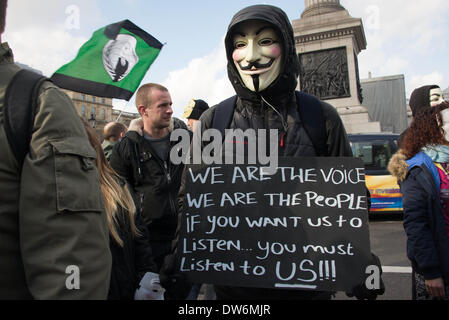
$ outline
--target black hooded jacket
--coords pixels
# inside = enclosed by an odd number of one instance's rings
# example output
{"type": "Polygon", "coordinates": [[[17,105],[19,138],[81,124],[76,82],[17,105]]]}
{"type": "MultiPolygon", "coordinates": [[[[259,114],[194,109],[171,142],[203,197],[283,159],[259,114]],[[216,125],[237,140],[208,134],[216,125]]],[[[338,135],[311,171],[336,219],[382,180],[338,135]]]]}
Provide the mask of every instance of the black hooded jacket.
{"type": "MultiPolygon", "coordinates": [[[[226,50],[228,61],[228,76],[238,96],[237,103],[231,125],[231,129],[279,129],[280,138],[287,122],[286,142],[283,148],[279,148],[281,156],[316,156],[317,154],[311,140],[301,123],[295,95],[299,73],[299,61],[296,51],[292,26],[286,14],[279,8],[267,5],[254,5],[246,8],[235,14],[229,26],[225,41],[226,50]],[[245,86],[232,59],[234,30],[240,23],[249,20],[261,20],[272,25],[280,37],[283,48],[283,63],[280,74],[272,84],[260,93],[253,92],[245,86]],[[261,96],[278,111],[274,110],[263,101],[261,96]]],[[[246,288],[215,286],[217,297],[221,299],[278,299],[311,299],[328,298],[331,293],[288,290],[246,288]]],[[[323,114],[326,122],[328,152],[328,156],[352,156],[352,154],[345,130],[336,110],[328,104],[322,103],[323,114]]],[[[206,127],[211,124],[209,120],[214,109],[202,116],[202,124],[206,127]]]]}
{"type": "MultiPolygon", "coordinates": [[[[267,5],[255,5],[243,9],[234,16],[229,26],[225,41],[228,63],[228,76],[237,94],[237,100],[232,119],[229,129],[274,129],[279,129],[279,144],[281,141],[281,137],[285,134],[283,147],[279,147],[279,156],[316,156],[317,153],[301,121],[296,100],[295,91],[298,83],[297,78],[299,74],[299,62],[294,42],[293,30],[287,15],[279,8],[267,5]],[[233,62],[232,55],[234,48],[233,39],[234,31],[238,24],[249,20],[261,20],[272,25],[280,37],[283,48],[283,62],[279,77],[260,93],[253,92],[245,86],[233,62]],[[262,101],[262,97],[273,106],[273,107],[262,101]]],[[[255,299],[259,300],[274,299],[330,299],[330,293],[305,291],[215,286],[218,299],[255,299]]],[[[352,156],[350,145],[342,122],[336,110],[329,104],[321,102],[327,137],[327,156],[352,156]]],[[[200,119],[202,132],[212,127],[214,115],[217,105],[204,112],[200,119]]],[[[166,262],[161,279],[167,286],[171,286],[169,274],[174,272],[174,254],[166,262]]],[[[184,185],[185,179],[183,178],[179,196],[181,211],[182,213],[182,199],[184,195],[184,185]]]]}
{"type": "MultiPolygon", "coordinates": [[[[310,138],[302,125],[295,94],[295,90],[298,84],[299,66],[299,61],[296,51],[292,26],[286,14],[279,8],[268,5],[254,5],[246,8],[238,12],[233,18],[229,26],[225,41],[228,64],[227,69],[229,78],[236,92],[238,97],[232,120],[229,128],[246,130],[251,128],[256,130],[261,129],[279,129],[279,145],[283,134],[285,134],[283,147],[279,147],[279,156],[316,156],[317,154],[310,138]],[[253,92],[245,86],[233,61],[232,54],[234,49],[233,38],[235,29],[240,23],[249,20],[261,20],[272,25],[279,35],[283,49],[283,61],[279,77],[260,93],[253,92]]],[[[335,108],[325,102],[321,102],[323,117],[325,124],[327,140],[327,156],[352,156],[350,145],[342,122],[335,108]]],[[[200,119],[203,131],[211,128],[216,106],[206,111],[200,119]]]]}

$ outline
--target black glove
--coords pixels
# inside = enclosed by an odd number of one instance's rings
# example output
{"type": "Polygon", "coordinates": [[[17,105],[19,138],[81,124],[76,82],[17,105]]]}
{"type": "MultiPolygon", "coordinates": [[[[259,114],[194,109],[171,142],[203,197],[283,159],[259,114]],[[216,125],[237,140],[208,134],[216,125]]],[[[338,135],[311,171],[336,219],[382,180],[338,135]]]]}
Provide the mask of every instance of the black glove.
{"type": "Polygon", "coordinates": [[[376,265],[379,269],[379,277],[380,275],[379,284],[379,288],[375,289],[371,289],[371,290],[366,287],[366,279],[370,276],[369,273],[362,283],[356,286],[350,291],[346,293],[348,297],[355,297],[359,300],[376,300],[377,296],[385,294],[385,286],[381,277],[382,273],[382,268],[380,260],[377,256],[372,253],[372,257],[370,265],[376,265]]]}
{"type": "Polygon", "coordinates": [[[192,283],[188,282],[186,275],[176,270],[176,258],[174,254],[167,256],[161,269],[159,274],[160,278],[160,283],[166,289],[165,296],[165,300],[185,300],[187,297],[192,287],[192,283]]]}

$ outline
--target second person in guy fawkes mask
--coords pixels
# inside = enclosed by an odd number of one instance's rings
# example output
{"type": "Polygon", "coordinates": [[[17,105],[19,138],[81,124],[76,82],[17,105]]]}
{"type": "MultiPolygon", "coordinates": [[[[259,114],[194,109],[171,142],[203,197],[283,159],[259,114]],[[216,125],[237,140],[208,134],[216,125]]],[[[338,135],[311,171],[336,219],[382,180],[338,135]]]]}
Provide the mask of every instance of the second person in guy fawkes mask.
{"type": "MultiPolygon", "coordinates": [[[[417,113],[421,110],[425,108],[434,107],[444,102],[443,93],[441,89],[438,85],[425,85],[414,90],[410,97],[409,105],[412,112],[413,119],[417,113]]],[[[400,147],[405,136],[408,130],[407,128],[400,136],[398,140],[398,145],[400,147]]]]}
{"type": "Polygon", "coordinates": [[[404,218],[403,222],[405,231],[407,235],[407,255],[413,268],[412,281],[412,296],[413,300],[449,299],[449,102],[444,102],[431,108],[422,108],[417,112],[411,125],[407,131],[400,149],[391,159],[388,168],[392,175],[397,178],[403,195],[404,218]]]}
{"type": "MultiPolygon", "coordinates": [[[[210,128],[220,129],[214,126],[218,122],[225,123],[227,129],[256,129],[278,129],[278,148],[279,156],[301,157],[314,156],[351,157],[352,153],[345,129],[336,109],[312,96],[301,94],[305,98],[301,103],[310,103],[321,109],[321,119],[325,133],[320,145],[316,145],[317,138],[308,132],[302,122],[300,109],[306,107],[298,103],[296,91],[299,69],[299,63],[294,41],[293,29],[287,16],[280,8],[267,5],[254,5],[241,10],[233,18],[229,26],[225,41],[228,64],[227,69],[229,77],[237,96],[226,101],[232,101],[230,115],[222,115],[223,104],[212,107],[201,116],[201,133],[210,128]]],[[[330,299],[331,292],[320,292],[215,286],[217,299],[330,299]]],[[[165,274],[160,277],[168,287],[174,284],[174,263],[166,259],[165,274]]],[[[182,186],[179,197],[183,198],[184,190],[182,186]]]]}

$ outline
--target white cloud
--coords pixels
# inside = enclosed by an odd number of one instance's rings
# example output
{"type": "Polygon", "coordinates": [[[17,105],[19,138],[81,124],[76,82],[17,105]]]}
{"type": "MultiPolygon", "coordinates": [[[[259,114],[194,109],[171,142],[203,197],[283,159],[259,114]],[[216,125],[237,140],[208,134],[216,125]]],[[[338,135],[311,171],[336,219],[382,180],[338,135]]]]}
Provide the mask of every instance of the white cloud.
{"type": "Polygon", "coordinates": [[[426,44],[433,39],[438,38],[446,31],[446,17],[444,13],[449,7],[449,2],[446,0],[429,0],[425,1],[419,0],[377,0],[365,1],[344,0],[340,1],[353,17],[360,17],[363,19],[365,30],[369,36],[375,34],[381,34],[386,41],[394,40],[400,42],[405,42],[409,37],[415,39],[414,44],[418,46],[426,44]]]}
{"type": "Polygon", "coordinates": [[[205,100],[211,106],[212,106],[235,94],[234,90],[227,76],[226,67],[227,61],[224,46],[224,44],[220,44],[214,51],[203,57],[194,59],[184,68],[179,70],[171,71],[162,84],[169,89],[174,105],[174,115],[178,117],[182,116],[184,108],[192,98],[205,100]]]}
{"type": "Polygon", "coordinates": [[[431,72],[433,73],[422,75],[415,75],[409,78],[411,79],[406,83],[407,96],[410,96],[414,89],[418,88],[425,85],[439,85],[442,87],[443,91],[445,88],[440,85],[444,81],[444,76],[438,71],[431,72]]]}
{"type": "Polygon", "coordinates": [[[67,63],[75,57],[76,53],[83,43],[87,41],[87,38],[72,35],[62,29],[55,29],[43,26],[22,30],[19,32],[12,32],[8,33],[5,39],[10,45],[14,53],[15,61],[26,64],[43,72],[47,76],[51,76],[58,68],[67,63]],[[45,33],[45,37],[41,36],[45,33]]]}
{"type": "Polygon", "coordinates": [[[404,74],[406,79],[408,96],[416,86],[426,85],[426,80],[443,86],[445,80],[443,65],[439,61],[441,52],[447,52],[447,43],[442,40],[447,38],[447,16],[449,12],[449,0],[429,0],[425,1],[417,0],[400,1],[396,0],[375,0],[365,1],[341,0],[342,4],[353,17],[361,17],[364,24],[368,44],[366,50],[359,55],[359,66],[361,78],[365,78],[370,71],[375,76],[385,76],[397,74],[404,74]],[[441,66],[440,72],[431,72],[441,66]]]}
{"type": "Polygon", "coordinates": [[[75,6],[70,0],[49,0],[35,1],[15,0],[8,3],[6,28],[5,33],[2,37],[2,41],[7,41],[13,50],[16,61],[30,66],[41,71],[47,76],[51,76],[58,68],[72,60],[83,43],[87,41],[88,37],[81,35],[81,31],[87,28],[95,19],[99,19],[100,14],[95,1],[81,0],[77,1],[75,6]]]}

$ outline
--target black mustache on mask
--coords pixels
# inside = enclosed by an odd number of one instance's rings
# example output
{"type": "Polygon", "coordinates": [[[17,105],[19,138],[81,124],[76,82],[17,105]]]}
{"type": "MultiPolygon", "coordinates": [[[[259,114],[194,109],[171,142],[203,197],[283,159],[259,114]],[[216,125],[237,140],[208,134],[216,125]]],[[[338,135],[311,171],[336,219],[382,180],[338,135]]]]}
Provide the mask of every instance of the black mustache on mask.
{"type": "Polygon", "coordinates": [[[275,59],[273,57],[269,62],[265,64],[261,64],[256,61],[255,62],[251,62],[246,66],[245,67],[240,64],[242,63],[237,63],[239,64],[239,68],[244,71],[250,70],[254,67],[257,69],[270,68],[273,63],[275,59]]]}

